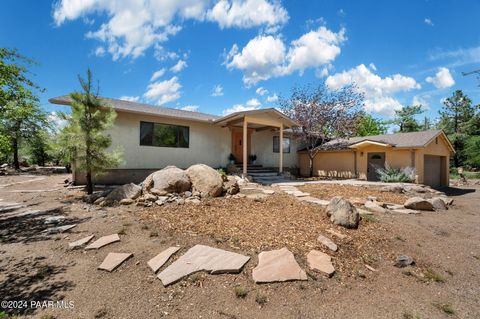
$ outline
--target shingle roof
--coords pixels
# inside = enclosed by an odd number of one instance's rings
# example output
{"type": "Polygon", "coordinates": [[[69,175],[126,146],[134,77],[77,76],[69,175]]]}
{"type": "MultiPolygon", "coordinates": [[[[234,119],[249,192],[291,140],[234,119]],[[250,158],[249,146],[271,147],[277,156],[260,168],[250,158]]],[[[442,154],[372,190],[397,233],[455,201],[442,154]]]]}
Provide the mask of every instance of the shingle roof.
{"type": "MultiPolygon", "coordinates": [[[[146,104],[110,98],[101,98],[112,106],[115,110],[133,113],[140,113],[166,117],[192,120],[206,122],[212,122],[220,118],[219,116],[198,112],[188,111],[183,110],[150,105],[146,104]]],[[[71,101],[70,96],[66,95],[49,99],[49,102],[55,104],[70,105],[71,101]]]]}
{"type": "Polygon", "coordinates": [[[401,133],[388,134],[372,136],[358,137],[354,137],[347,140],[343,139],[344,140],[336,139],[328,142],[324,144],[325,148],[330,149],[339,148],[343,148],[365,141],[370,141],[379,143],[388,144],[394,147],[399,148],[418,148],[423,147],[430,141],[437,136],[443,132],[440,130],[428,130],[428,131],[401,133]]]}

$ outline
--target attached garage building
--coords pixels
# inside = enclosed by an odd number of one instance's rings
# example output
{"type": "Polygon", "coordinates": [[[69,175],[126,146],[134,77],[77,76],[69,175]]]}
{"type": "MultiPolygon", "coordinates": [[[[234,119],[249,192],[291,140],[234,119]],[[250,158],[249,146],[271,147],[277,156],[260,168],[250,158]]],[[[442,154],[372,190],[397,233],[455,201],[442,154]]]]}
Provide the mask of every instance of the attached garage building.
{"type": "MultiPolygon", "coordinates": [[[[313,159],[314,175],[329,178],[354,178],[373,181],[379,180],[375,169],[388,165],[395,168],[411,167],[415,169],[415,182],[436,187],[449,186],[449,158],[455,152],[452,145],[442,130],[432,130],[419,132],[390,134],[374,136],[357,137],[346,140],[336,140],[326,143],[313,159]]],[[[301,174],[305,176],[309,175],[309,158],[306,151],[299,151],[299,165],[301,174]]]]}

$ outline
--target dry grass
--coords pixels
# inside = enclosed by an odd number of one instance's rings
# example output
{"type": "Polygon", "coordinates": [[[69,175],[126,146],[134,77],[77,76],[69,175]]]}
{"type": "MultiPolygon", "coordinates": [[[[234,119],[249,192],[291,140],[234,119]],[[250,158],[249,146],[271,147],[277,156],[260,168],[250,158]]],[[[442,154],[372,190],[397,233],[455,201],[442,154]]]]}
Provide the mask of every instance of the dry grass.
{"type": "Polygon", "coordinates": [[[208,200],[200,205],[169,205],[143,210],[142,216],[155,224],[163,230],[179,234],[202,235],[211,237],[218,243],[223,243],[247,253],[254,254],[264,250],[278,249],[285,246],[294,253],[302,258],[312,249],[318,249],[328,253],[333,256],[338,271],[350,269],[353,264],[362,262],[362,256],[372,256],[378,260],[384,258],[394,258],[390,251],[387,247],[390,243],[388,226],[381,223],[361,222],[359,229],[347,229],[332,225],[323,210],[315,205],[301,202],[291,197],[281,194],[276,194],[261,202],[254,201],[246,198],[240,199],[230,199],[218,198],[208,200]],[[321,246],[316,240],[320,233],[330,236],[324,231],[329,228],[334,229],[338,232],[345,234],[350,238],[342,240],[331,237],[340,247],[339,251],[334,253],[321,246]]]}
{"type": "Polygon", "coordinates": [[[313,196],[322,199],[329,200],[336,196],[340,196],[351,199],[356,198],[366,200],[368,196],[376,196],[378,201],[397,204],[402,204],[406,201],[407,197],[406,195],[389,192],[383,192],[378,188],[372,187],[329,184],[307,184],[299,188],[301,191],[310,193],[313,196]]]}

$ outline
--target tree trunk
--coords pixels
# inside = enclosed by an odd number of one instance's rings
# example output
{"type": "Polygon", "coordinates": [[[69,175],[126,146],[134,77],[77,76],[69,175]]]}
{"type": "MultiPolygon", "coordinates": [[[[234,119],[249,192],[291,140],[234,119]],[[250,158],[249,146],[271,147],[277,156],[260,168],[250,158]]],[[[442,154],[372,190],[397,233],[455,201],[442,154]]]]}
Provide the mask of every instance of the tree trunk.
{"type": "Polygon", "coordinates": [[[13,150],[13,161],[14,167],[16,170],[20,169],[20,165],[18,155],[18,139],[15,137],[13,140],[12,146],[13,150]]]}
{"type": "Polygon", "coordinates": [[[309,169],[310,167],[309,173],[309,177],[313,177],[313,157],[309,156],[309,169]]]}
{"type": "Polygon", "coordinates": [[[92,174],[91,173],[89,170],[86,174],[86,186],[87,194],[92,194],[93,192],[92,174]]]}

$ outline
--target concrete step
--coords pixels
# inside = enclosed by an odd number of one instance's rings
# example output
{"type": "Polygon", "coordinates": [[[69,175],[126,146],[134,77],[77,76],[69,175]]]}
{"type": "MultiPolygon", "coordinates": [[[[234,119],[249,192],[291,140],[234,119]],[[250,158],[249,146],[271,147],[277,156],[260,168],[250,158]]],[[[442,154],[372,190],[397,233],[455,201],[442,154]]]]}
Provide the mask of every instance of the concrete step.
{"type": "Polygon", "coordinates": [[[273,179],[267,179],[263,178],[255,179],[256,182],[260,184],[266,185],[270,185],[275,183],[279,183],[291,181],[283,178],[284,177],[278,176],[277,178],[273,179]]]}
{"type": "Polygon", "coordinates": [[[271,171],[263,172],[257,172],[251,171],[253,172],[248,172],[248,176],[249,175],[255,178],[256,177],[265,177],[274,176],[278,176],[278,172],[271,171]]]}

